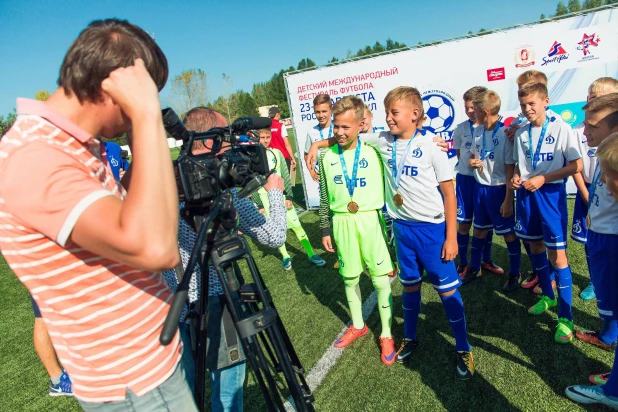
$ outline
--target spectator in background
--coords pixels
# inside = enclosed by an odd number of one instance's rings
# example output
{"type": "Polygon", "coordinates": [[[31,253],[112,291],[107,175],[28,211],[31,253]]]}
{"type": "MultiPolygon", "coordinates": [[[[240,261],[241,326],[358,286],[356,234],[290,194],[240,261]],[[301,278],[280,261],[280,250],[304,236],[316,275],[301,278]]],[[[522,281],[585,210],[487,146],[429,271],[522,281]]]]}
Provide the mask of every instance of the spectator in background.
{"type": "Polygon", "coordinates": [[[280,150],[283,154],[289,171],[296,168],[296,164],[293,151],[290,144],[287,133],[287,128],[279,121],[281,117],[279,107],[274,106],[269,109],[268,116],[272,119],[271,132],[272,139],[271,140],[270,147],[280,150]]]}
{"type": "Polygon", "coordinates": [[[123,158],[123,151],[117,143],[113,142],[105,142],[104,144],[106,153],[106,157],[109,165],[116,181],[120,181],[120,180],[129,167],[131,165],[125,155],[123,158]]]}
{"type": "Polygon", "coordinates": [[[360,132],[358,133],[373,133],[373,128],[372,124],[373,118],[373,114],[367,105],[365,105],[363,117],[363,121],[364,125],[360,132]]]}

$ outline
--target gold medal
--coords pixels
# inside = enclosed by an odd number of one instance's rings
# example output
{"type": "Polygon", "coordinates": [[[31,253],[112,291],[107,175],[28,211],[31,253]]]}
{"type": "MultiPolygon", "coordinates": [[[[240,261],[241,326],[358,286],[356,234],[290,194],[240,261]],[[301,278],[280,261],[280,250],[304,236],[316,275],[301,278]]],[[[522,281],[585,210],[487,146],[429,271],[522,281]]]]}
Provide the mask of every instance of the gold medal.
{"type": "Polygon", "coordinates": [[[591,225],[591,220],[589,214],[586,218],[586,220],[587,228],[589,229],[591,225]]]}
{"type": "Polygon", "coordinates": [[[479,174],[482,174],[483,172],[483,167],[482,163],[479,167],[479,174]]]}
{"type": "Polygon", "coordinates": [[[402,206],[404,202],[403,198],[401,194],[397,192],[394,196],[394,202],[396,206],[400,207],[402,206]]]}
{"type": "Polygon", "coordinates": [[[357,213],[359,210],[359,205],[355,202],[352,200],[348,203],[347,208],[351,213],[357,213]]]}

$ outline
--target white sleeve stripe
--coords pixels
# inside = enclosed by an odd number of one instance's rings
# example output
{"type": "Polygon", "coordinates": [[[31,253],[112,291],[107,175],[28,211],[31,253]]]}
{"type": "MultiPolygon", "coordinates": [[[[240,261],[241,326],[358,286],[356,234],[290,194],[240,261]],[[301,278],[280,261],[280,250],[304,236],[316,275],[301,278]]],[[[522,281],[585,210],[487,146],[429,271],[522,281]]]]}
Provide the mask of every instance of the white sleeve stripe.
{"type": "Polygon", "coordinates": [[[109,190],[99,190],[89,194],[74,206],[61,228],[57,236],[56,242],[61,246],[64,247],[68,238],[70,235],[78,219],[85,210],[96,201],[107,196],[113,195],[109,190]]]}

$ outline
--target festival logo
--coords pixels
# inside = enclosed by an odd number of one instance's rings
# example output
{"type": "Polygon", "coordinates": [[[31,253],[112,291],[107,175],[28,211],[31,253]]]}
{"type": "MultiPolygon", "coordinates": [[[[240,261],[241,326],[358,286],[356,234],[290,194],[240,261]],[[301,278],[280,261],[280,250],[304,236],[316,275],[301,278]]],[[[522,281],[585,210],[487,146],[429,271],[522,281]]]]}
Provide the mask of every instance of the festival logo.
{"type": "Polygon", "coordinates": [[[500,68],[496,68],[487,70],[487,80],[490,81],[504,80],[505,78],[505,71],[504,67],[500,68]]]}
{"type": "Polygon", "coordinates": [[[547,57],[543,57],[543,62],[540,66],[545,66],[552,63],[560,63],[565,60],[569,59],[569,55],[559,42],[555,41],[548,51],[547,57]]]}
{"type": "Polygon", "coordinates": [[[592,53],[592,48],[598,47],[601,40],[599,36],[594,33],[592,35],[588,35],[584,33],[582,40],[578,44],[577,49],[583,52],[583,58],[577,61],[580,62],[594,60],[599,59],[592,53]]]}
{"type": "Polygon", "coordinates": [[[425,120],[423,124],[423,128],[434,134],[439,136],[447,142],[449,150],[448,157],[452,158],[456,156],[456,150],[453,149],[452,129],[454,125],[455,115],[455,100],[452,95],[442,90],[431,89],[424,92],[422,97],[425,114],[425,120]]]}
{"type": "Polygon", "coordinates": [[[529,45],[524,45],[515,49],[514,59],[516,68],[524,68],[529,67],[534,65],[536,56],[533,46],[529,45]]]}

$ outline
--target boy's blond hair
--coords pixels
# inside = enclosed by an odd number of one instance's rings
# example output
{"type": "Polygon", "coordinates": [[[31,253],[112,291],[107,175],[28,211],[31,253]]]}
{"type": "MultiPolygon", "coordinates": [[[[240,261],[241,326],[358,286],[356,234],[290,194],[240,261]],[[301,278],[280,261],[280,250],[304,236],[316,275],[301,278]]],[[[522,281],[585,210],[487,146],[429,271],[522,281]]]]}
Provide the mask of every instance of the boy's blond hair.
{"type": "Polygon", "coordinates": [[[589,87],[588,92],[590,94],[595,93],[593,94],[604,93],[618,93],[618,80],[610,77],[601,77],[593,82],[589,87]]]}
{"type": "Polygon", "coordinates": [[[388,93],[384,99],[384,105],[386,110],[388,111],[396,101],[404,101],[416,107],[420,110],[419,115],[417,122],[417,125],[422,124],[425,118],[423,105],[422,98],[419,91],[416,88],[407,86],[401,86],[395,88],[388,92],[388,93]]]}
{"type": "Polygon", "coordinates": [[[613,171],[618,171],[618,133],[614,133],[604,139],[599,145],[595,154],[599,162],[610,167],[613,171]]]}
{"type": "Polygon", "coordinates": [[[547,86],[543,83],[527,83],[522,86],[518,92],[518,97],[524,97],[529,96],[534,94],[538,94],[542,98],[547,98],[548,94],[547,86]]]}
{"type": "Polygon", "coordinates": [[[350,95],[346,96],[339,100],[333,105],[332,110],[333,119],[338,115],[344,112],[349,110],[353,110],[355,115],[356,120],[362,121],[364,116],[365,105],[361,99],[354,96],[350,95]]]}
{"type": "Polygon", "coordinates": [[[543,83],[547,88],[548,82],[547,76],[543,72],[535,70],[529,70],[517,76],[516,83],[520,88],[525,85],[529,83],[543,83]]]}
{"type": "Polygon", "coordinates": [[[583,108],[584,111],[591,113],[598,113],[608,111],[609,113],[603,120],[607,123],[610,129],[612,129],[618,126],[618,93],[611,93],[606,95],[600,96],[588,102],[583,108]]]}
{"type": "Polygon", "coordinates": [[[486,87],[482,86],[474,86],[466,91],[463,95],[463,98],[464,102],[469,101],[473,101],[478,95],[487,91],[488,90],[486,87]]]}
{"type": "Polygon", "coordinates": [[[371,118],[373,118],[373,114],[370,108],[366,105],[365,104],[364,111],[369,114],[371,118]]]}
{"type": "Polygon", "coordinates": [[[318,94],[314,99],[313,101],[314,107],[321,104],[328,104],[331,109],[333,107],[331,99],[329,95],[327,94],[321,93],[323,94],[318,94]]]}
{"type": "Polygon", "coordinates": [[[490,115],[494,116],[498,114],[500,110],[501,106],[501,99],[495,91],[489,90],[484,92],[477,95],[473,100],[473,105],[481,111],[488,111],[490,115]]]}

